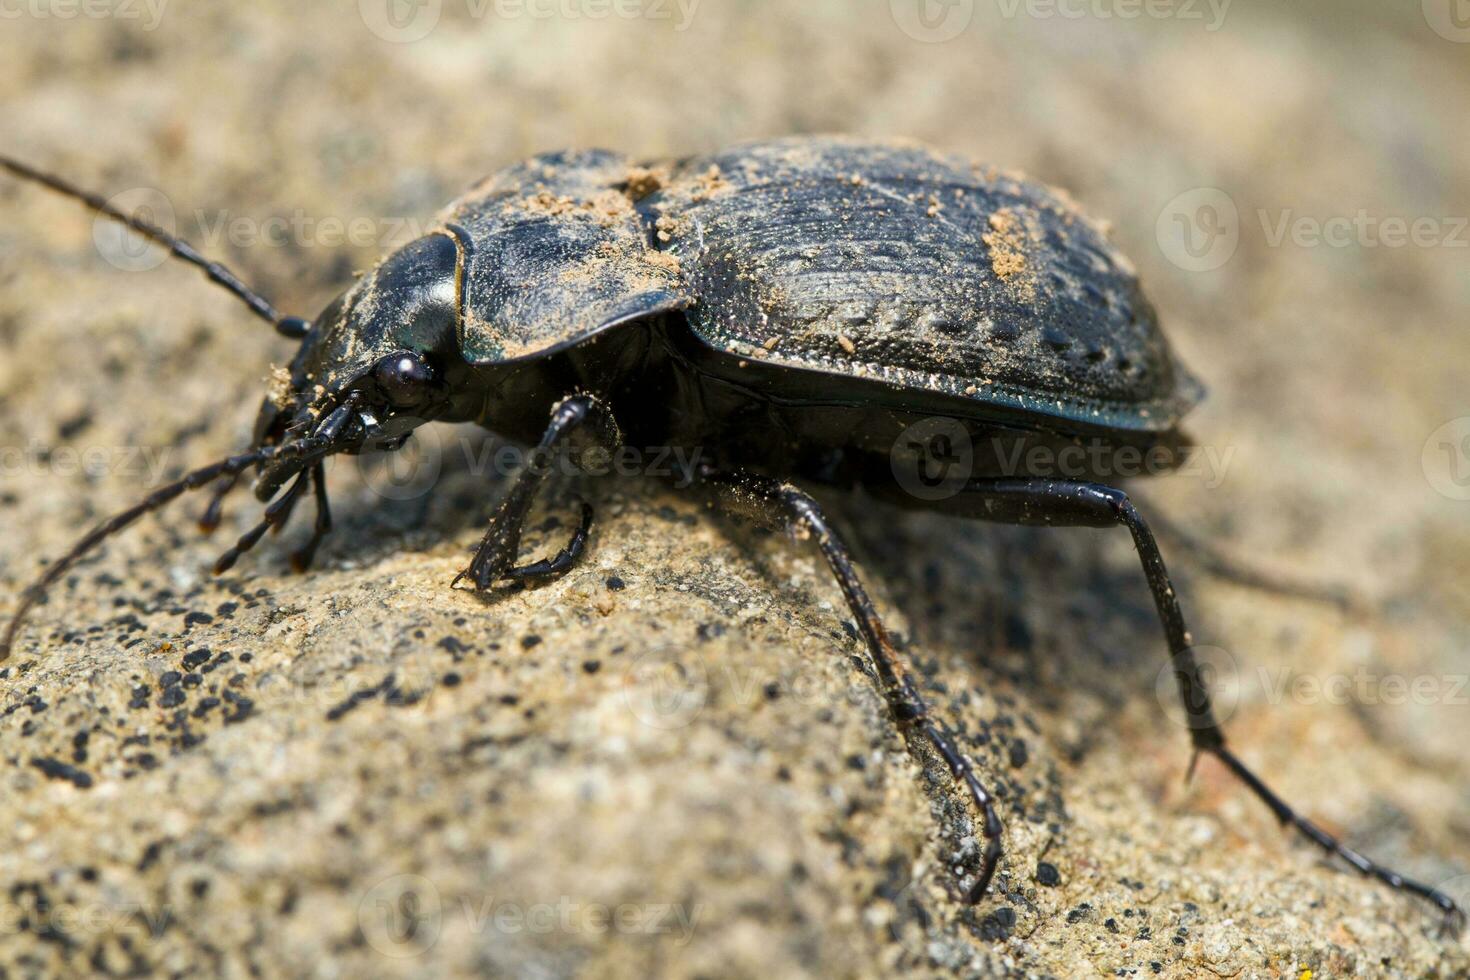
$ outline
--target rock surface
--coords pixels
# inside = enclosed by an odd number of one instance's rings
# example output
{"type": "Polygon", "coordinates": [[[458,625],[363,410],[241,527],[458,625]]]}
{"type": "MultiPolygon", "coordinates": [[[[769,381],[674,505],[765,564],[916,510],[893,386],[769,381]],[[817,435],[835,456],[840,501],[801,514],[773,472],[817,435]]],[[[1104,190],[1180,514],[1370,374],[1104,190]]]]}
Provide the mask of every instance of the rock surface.
{"type": "MultiPolygon", "coordinates": [[[[638,478],[589,487],[601,515],[587,562],[553,585],[484,599],[448,589],[504,481],[486,473],[494,446],[470,431],[443,429],[407,473],[341,461],[331,472],[338,526],[311,575],[291,576],[285,557],[306,529],[295,527],[214,581],[208,564],[256,515],[243,493],[214,541],[193,533],[194,499],[118,539],[41,608],[0,678],[0,963],[17,977],[94,970],[228,975],[875,975],[903,971],[966,976],[1465,976],[1470,960],[1423,906],[1322,863],[1208,760],[1186,788],[1187,739],[1158,683],[1165,649],[1124,534],[988,528],[831,499],[930,694],[1000,797],[1008,851],[994,894],[974,910],[950,899],[948,864],[974,858],[972,818],[891,728],[835,588],[812,548],[712,518],[691,498],[638,478]]],[[[506,162],[561,145],[612,145],[652,157],[789,131],[906,135],[1027,172],[1072,191],[1134,257],[1181,353],[1214,392],[1192,421],[1202,464],[1138,489],[1141,505],[1273,570],[1346,584],[1367,600],[1355,614],[1222,584],[1170,548],[1196,636],[1219,665],[1235,747],[1305,810],[1373,856],[1470,899],[1469,524],[1452,467],[1470,360],[1463,228],[1454,229],[1470,198],[1467,48],[1432,30],[1434,3],[1396,15],[1367,2],[1229,5],[1223,19],[1047,16],[1031,6],[947,5],[973,19],[945,42],[904,4],[625,4],[603,19],[576,2],[549,19],[519,5],[427,4],[441,19],[422,41],[380,40],[382,5],[278,3],[114,7],[112,16],[63,19],[46,6],[7,21],[0,85],[6,149],[157,212],[288,308],[309,314],[465,185],[506,162]],[[1237,212],[1234,253],[1172,237],[1176,216],[1228,231],[1230,218],[1213,187],[1237,212]],[[1438,221],[1419,245],[1367,240],[1393,217],[1438,221]],[[1348,244],[1312,243],[1312,225],[1346,217],[1348,244]]],[[[121,250],[71,204],[0,181],[1,576],[8,605],[41,561],[157,479],[235,449],[286,346],[192,272],[121,250]]],[[[528,549],[558,548],[572,486],[561,484],[538,511],[528,549]]]]}

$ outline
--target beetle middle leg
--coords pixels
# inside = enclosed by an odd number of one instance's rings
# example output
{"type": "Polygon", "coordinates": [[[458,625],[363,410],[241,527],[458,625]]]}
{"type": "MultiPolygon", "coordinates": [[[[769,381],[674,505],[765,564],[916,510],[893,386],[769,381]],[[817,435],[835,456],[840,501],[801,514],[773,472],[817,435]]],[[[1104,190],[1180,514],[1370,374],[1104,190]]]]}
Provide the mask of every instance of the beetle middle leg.
{"type": "Polygon", "coordinates": [[[1167,639],[1178,686],[1191,731],[1196,760],[1201,753],[1215,756],[1269,808],[1280,823],[1291,827],[1331,855],[1341,858],[1362,874],[1430,901],[1444,913],[1446,927],[1455,931],[1464,923],[1464,914],[1451,898],[1434,888],[1405,877],[1351,849],[1294,810],[1227,747],[1224,733],[1214,715],[1209,692],[1194,654],[1177,595],[1151,529],[1123,491],[1096,483],[1039,479],[971,480],[951,505],[975,518],[1011,524],[1048,526],[1125,527],[1130,532],[1167,639]]]}
{"type": "Polygon", "coordinates": [[[549,426],[533,451],[526,467],[518,474],[510,490],[497,509],[470,565],[455,576],[450,587],[467,578],[482,592],[500,579],[531,579],[555,577],[571,569],[584,550],[593,519],[593,509],[584,501],[580,502],[581,518],[569,543],[554,556],[521,566],[514,566],[529,508],[550,470],[553,453],[570,449],[575,464],[588,449],[616,450],[621,444],[621,433],[608,407],[594,395],[582,394],[563,399],[553,409],[549,426]]]}
{"type": "Polygon", "coordinates": [[[864,639],[877,673],[880,689],[896,722],[904,729],[921,734],[946,765],[956,783],[965,789],[982,819],[985,845],[978,876],[964,896],[971,905],[984,897],[1002,855],[1002,826],[991,794],[980,781],[970,761],[957,747],[955,735],[945,724],[932,715],[855,570],[848,547],[829,524],[818,503],[810,495],[788,483],[748,473],[723,473],[704,467],[694,475],[701,486],[719,498],[728,509],[773,529],[784,529],[797,537],[814,539],[838,583],[864,639]]]}

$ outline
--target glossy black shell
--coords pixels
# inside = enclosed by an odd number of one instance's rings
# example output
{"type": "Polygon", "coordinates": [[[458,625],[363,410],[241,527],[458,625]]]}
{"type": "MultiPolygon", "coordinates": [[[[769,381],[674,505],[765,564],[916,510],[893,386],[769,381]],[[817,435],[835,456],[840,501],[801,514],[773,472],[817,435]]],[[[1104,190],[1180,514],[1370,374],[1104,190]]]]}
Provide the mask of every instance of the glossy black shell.
{"type": "Polygon", "coordinates": [[[485,180],[445,210],[434,233],[385,259],[323,316],[295,371],[333,388],[394,349],[435,350],[454,366],[459,402],[451,415],[515,435],[532,433],[545,418],[545,404],[572,384],[664,398],[686,415],[743,410],[751,400],[779,407],[780,420],[765,427],[813,443],[844,444],[844,429],[861,430],[886,410],[866,448],[880,449],[903,421],[941,413],[978,425],[1135,445],[1177,444],[1179,422],[1202,392],[1175,358],[1131,265],[1070,199],[1024,178],[910,145],[829,138],[796,138],[740,146],[712,156],[643,167],[606,150],[548,154],[510,168],[485,180]],[[673,352],[664,362],[699,378],[640,384],[614,376],[647,369],[660,344],[673,352]]]}

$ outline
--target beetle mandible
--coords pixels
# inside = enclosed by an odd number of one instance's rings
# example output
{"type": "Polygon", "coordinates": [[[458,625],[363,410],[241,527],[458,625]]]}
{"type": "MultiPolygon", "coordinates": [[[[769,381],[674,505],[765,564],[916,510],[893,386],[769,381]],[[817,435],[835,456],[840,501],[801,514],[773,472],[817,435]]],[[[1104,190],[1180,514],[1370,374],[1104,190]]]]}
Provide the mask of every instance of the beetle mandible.
{"type": "MultiPolygon", "coordinates": [[[[739,146],[710,156],[645,167],[606,150],[546,154],[496,173],[448,206],[432,231],[384,258],[311,321],[288,316],[184,241],[56,177],[0,156],[4,169],[85,203],[196,266],[299,345],[288,383],[263,403],[248,450],[191,472],[94,528],[25,591],[0,643],[0,660],[8,655],[28,611],[66,571],[104,539],[191,489],[217,486],[201,523],[216,526],[226,493],[249,471],[265,516],[217,561],[223,572],[311,492],[317,507],[316,530],[292,563],[304,569],[331,525],[322,461],[334,454],[400,446],[425,421],[472,422],[535,447],[533,462],[558,452],[660,446],[698,447],[700,462],[686,475],[728,510],[817,543],[857,623],[883,696],[913,746],[928,743],[979,814],[986,846],[964,894],[971,903],[984,896],[1003,854],[996,804],[948,726],[933,715],[857,575],[847,547],[812,497],[791,480],[863,489],[891,501],[984,520],[1029,525],[1126,528],[1158,610],[1196,754],[1215,756],[1286,824],[1362,873],[1433,902],[1455,926],[1464,918],[1449,896],[1370,861],[1298,814],[1226,745],[1174,589],[1150,527],[1123,491],[1102,481],[1117,453],[1147,451],[1176,465],[1189,446],[1180,422],[1203,392],[1172,352],[1131,265],[1072,201],[1028,179],[911,145],[836,138],[794,138],[739,146]],[[1033,469],[1031,448],[1055,452],[1087,442],[1090,471],[1075,479],[1033,469]],[[997,450],[967,459],[957,481],[941,465],[947,438],[997,450]],[[947,420],[940,438],[909,438],[934,418],[947,420]]],[[[513,482],[468,566],[454,579],[481,591],[506,580],[544,579],[567,571],[585,551],[594,511],[586,502],[568,544],[553,557],[517,565],[522,528],[547,467],[528,465],[513,482]]]]}

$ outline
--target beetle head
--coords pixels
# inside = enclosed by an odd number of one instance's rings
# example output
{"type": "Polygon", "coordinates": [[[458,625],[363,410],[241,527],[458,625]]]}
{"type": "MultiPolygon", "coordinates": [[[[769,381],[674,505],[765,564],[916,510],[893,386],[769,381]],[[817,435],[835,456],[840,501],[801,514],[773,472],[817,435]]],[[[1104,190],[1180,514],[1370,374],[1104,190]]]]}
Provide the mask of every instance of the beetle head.
{"type": "Polygon", "coordinates": [[[458,252],[455,240],[443,233],[425,236],[392,253],[341,295],[315,320],[290,368],[288,380],[264,402],[256,427],[256,441],[315,440],[320,446],[307,455],[277,461],[263,469],[254,489],[259,499],[269,500],[286,481],[329,454],[398,448],[416,427],[441,415],[450,400],[441,370],[455,352],[458,252]]]}

